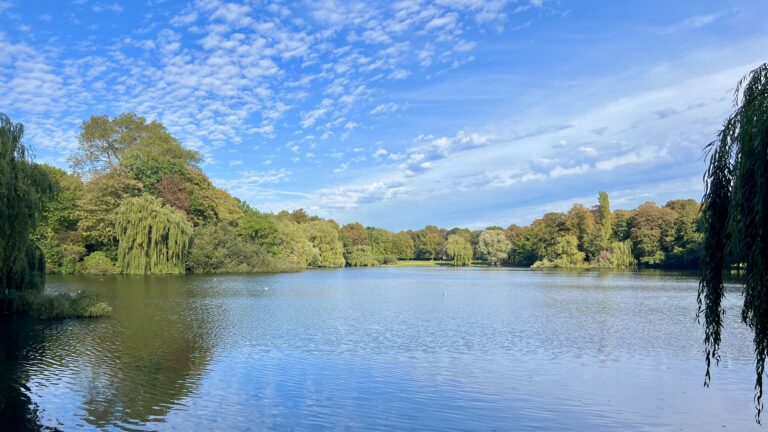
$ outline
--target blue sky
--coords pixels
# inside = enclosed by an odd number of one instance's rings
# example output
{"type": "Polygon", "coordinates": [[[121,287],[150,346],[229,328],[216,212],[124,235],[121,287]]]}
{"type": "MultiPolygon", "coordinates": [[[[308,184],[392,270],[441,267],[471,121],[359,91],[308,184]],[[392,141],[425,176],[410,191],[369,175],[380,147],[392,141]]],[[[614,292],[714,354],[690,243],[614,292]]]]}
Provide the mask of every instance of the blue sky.
{"type": "Polygon", "coordinates": [[[273,211],[302,207],[321,216],[396,229],[418,228],[427,224],[480,228],[489,225],[523,224],[549,210],[566,210],[573,201],[594,205],[598,190],[609,191],[614,208],[629,208],[646,201],[702,196],[703,146],[711,140],[730,109],[733,87],[741,76],[768,58],[768,2],[739,0],[654,1],[468,0],[356,2],[316,1],[54,1],[0,0],[0,111],[25,124],[26,142],[34,148],[36,160],[63,167],[76,145],[79,123],[93,114],[114,115],[128,111],[161,120],[176,137],[205,156],[202,168],[215,182],[259,209],[273,211]]]}

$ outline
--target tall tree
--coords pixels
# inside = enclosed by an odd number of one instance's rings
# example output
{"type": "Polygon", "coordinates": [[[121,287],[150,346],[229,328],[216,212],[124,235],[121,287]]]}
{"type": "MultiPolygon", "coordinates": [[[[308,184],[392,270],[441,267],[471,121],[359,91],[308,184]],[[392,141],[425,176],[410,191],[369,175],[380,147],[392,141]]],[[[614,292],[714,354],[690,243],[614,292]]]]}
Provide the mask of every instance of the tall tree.
{"type": "Polygon", "coordinates": [[[490,265],[495,266],[500,265],[503,261],[507,259],[511,246],[505,235],[503,230],[499,229],[485,229],[479,237],[478,250],[482,258],[490,265]]]}
{"type": "Polygon", "coordinates": [[[708,145],[709,166],[704,176],[705,190],[702,209],[703,245],[700,263],[699,314],[704,316],[705,336],[704,340],[707,369],[704,383],[709,385],[711,361],[718,362],[724,311],[722,301],[725,293],[724,276],[732,263],[739,263],[744,274],[744,301],[741,316],[742,320],[754,333],[754,348],[756,363],[756,418],[758,422],[763,408],[763,380],[768,344],[768,62],[747,74],[737,85],[734,100],[734,112],[725,122],[716,140],[708,145]]]}
{"type": "Polygon", "coordinates": [[[76,153],[69,158],[70,165],[75,172],[87,175],[96,175],[105,173],[115,168],[126,154],[143,144],[143,152],[152,149],[158,153],[195,160],[200,158],[193,152],[181,148],[175,138],[171,136],[160,122],[156,121],[147,122],[145,118],[132,113],[125,113],[113,118],[104,115],[98,116],[92,116],[82,124],[76,153]]]}
{"type": "Polygon", "coordinates": [[[441,259],[445,248],[445,239],[442,233],[438,227],[430,225],[416,233],[414,242],[415,248],[415,253],[417,258],[428,259],[441,259]]]}
{"type": "Polygon", "coordinates": [[[467,266],[472,263],[473,253],[473,249],[468,239],[463,234],[453,234],[448,237],[446,248],[446,253],[453,266],[467,266]]]}
{"type": "Polygon", "coordinates": [[[184,273],[185,269],[184,257],[192,234],[192,227],[183,213],[171,207],[164,205],[160,199],[145,194],[139,197],[127,199],[117,210],[115,219],[117,235],[119,239],[118,262],[124,274],[153,274],[184,273]]]}
{"type": "Polygon", "coordinates": [[[44,276],[44,260],[40,249],[31,241],[30,236],[34,229],[45,198],[53,191],[53,184],[46,172],[28,160],[28,151],[21,141],[24,130],[22,123],[13,123],[6,115],[0,113],[0,298],[4,297],[11,290],[35,289],[42,287],[44,276]]]}

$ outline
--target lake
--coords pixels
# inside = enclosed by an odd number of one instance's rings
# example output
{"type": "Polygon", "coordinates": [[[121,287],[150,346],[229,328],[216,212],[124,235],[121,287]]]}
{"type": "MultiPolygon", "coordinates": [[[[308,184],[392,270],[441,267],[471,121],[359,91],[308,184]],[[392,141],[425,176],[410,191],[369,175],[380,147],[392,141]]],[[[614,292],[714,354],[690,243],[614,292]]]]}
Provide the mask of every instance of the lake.
{"type": "Polygon", "coordinates": [[[63,430],[172,430],[176,431],[345,430],[501,431],[514,430],[598,431],[755,430],[753,399],[754,368],[750,333],[738,320],[741,297],[736,287],[726,299],[728,313],[720,367],[713,369],[712,388],[704,388],[703,331],[696,321],[696,275],[666,272],[552,272],[511,269],[386,268],[319,270],[288,274],[191,276],[115,277],[49,276],[47,291],[96,290],[115,308],[112,318],[47,322],[5,318],[2,335],[11,370],[4,371],[5,391],[37,410],[43,424],[63,430]]]}

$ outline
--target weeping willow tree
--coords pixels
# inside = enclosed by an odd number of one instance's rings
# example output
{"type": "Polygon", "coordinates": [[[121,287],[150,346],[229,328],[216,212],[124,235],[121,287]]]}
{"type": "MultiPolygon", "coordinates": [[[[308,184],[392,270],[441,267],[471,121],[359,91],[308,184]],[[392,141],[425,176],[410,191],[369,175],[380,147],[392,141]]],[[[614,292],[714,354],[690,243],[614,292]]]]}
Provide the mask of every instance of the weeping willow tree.
{"type": "Polygon", "coordinates": [[[23,125],[19,123],[14,123],[5,115],[0,112],[0,299],[13,291],[42,288],[44,278],[44,261],[41,250],[29,238],[35,226],[37,216],[41,211],[44,200],[53,191],[53,183],[45,171],[28,160],[28,150],[21,142],[24,130],[23,125]]]}
{"type": "Polygon", "coordinates": [[[701,219],[704,233],[700,263],[700,286],[698,295],[699,315],[704,317],[706,370],[705,385],[709,385],[711,377],[710,369],[712,361],[718,363],[724,312],[722,302],[725,294],[724,277],[734,266],[743,271],[743,288],[744,300],[741,316],[742,320],[754,333],[754,348],[756,363],[755,403],[757,411],[756,419],[759,424],[763,407],[763,379],[768,348],[768,64],[763,64],[745,76],[737,85],[734,100],[735,111],[725,122],[716,140],[708,145],[709,166],[704,176],[705,188],[701,219]]]}
{"type": "Polygon", "coordinates": [[[171,207],[164,205],[160,199],[145,194],[141,196],[127,199],[118,209],[115,215],[116,228],[119,240],[118,261],[122,272],[126,274],[179,274],[185,272],[184,257],[192,232],[192,227],[183,213],[171,207]]]}

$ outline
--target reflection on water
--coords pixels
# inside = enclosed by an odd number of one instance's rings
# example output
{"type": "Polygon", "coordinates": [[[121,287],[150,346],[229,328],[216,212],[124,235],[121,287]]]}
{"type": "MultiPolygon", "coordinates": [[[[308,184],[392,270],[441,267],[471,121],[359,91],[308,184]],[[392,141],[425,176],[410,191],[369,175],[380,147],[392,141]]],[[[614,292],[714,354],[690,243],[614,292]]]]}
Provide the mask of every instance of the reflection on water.
{"type": "Polygon", "coordinates": [[[110,319],[3,326],[3,338],[23,346],[22,352],[3,364],[0,400],[38,409],[42,423],[65,430],[325,430],[330,429],[367,430],[760,430],[752,421],[752,356],[749,333],[737,322],[738,295],[728,296],[728,324],[721,368],[716,369],[712,389],[703,389],[702,331],[694,321],[696,282],[692,275],[657,272],[546,272],[470,269],[384,268],[317,271],[283,275],[130,277],[62,277],[50,279],[50,290],[96,289],[115,307],[110,319]]]}

